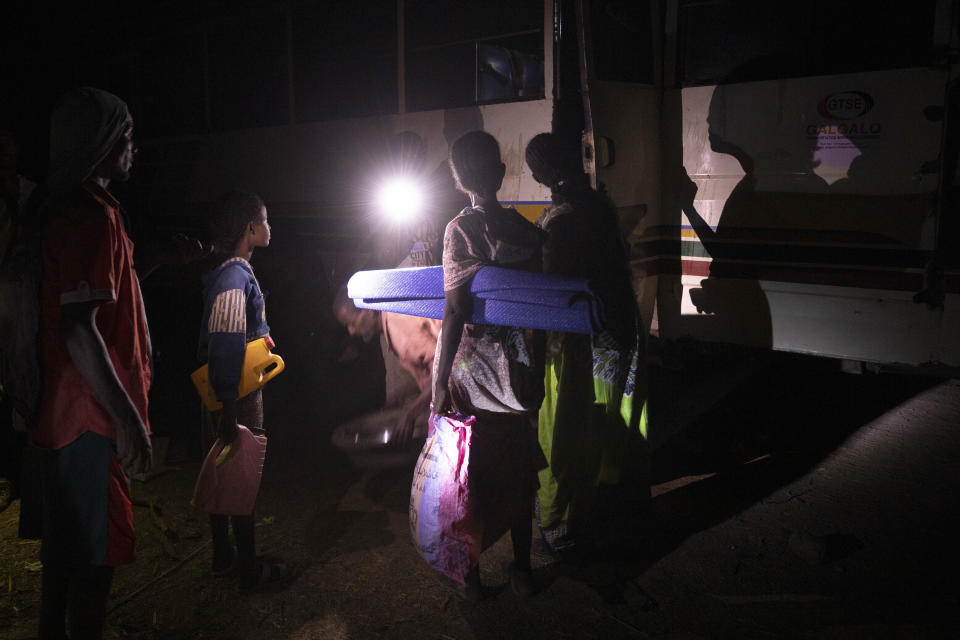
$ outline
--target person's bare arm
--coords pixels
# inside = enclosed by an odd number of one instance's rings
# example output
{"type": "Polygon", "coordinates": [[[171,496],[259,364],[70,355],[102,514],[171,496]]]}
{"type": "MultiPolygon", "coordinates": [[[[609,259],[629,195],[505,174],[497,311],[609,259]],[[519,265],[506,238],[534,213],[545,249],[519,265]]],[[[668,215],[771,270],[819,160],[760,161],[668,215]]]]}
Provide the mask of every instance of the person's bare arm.
{"type": "Polygon", "coordinates": [[[441,348],[439,356],[438,369],[433,394],[434,414],[441,415],[451,410],[448,382],[454,359],[459,346],[466,320],[471,317],[472,309],[472,299],[470,293],[471,279],[455,288],[445,292],[445,304],[441,335],[441,348]]]}
{"type": "Polygon", "coordinates": [[[403,445],[410,441],[416,429],[416,421],[428,411],[431,394],[430,386],[429,385],[414,398],[407,403],[401,416],[394,427],[394,431],[391,437],[391,443],[399,445],[403,445]]]}
{"type": "Polygon", "coordinates": [[[149,471],[151,465],[152,447],[145,423],[120,381],[111,361],[105,342],[96,325],[96,316],[100,301],[66,304],[61,307],[62,333],[69,354],[84,380],[92,390],[96,399],[106,410],[116,423],[116,440],[118,461],[127,474],[143,473],[149,471]]]}
{"type": "Polygon", "coordinates": [[[683,166],[677,174],[679,199],[679,205],[682,212],[687,216],[688,220],[702,243],[713,256],[716,245],[715,241],[716,233],[696,210],[693,203],[698,190],[696,183],[691,180],[683,166]]]}
{"type": "Polygon", "coordinates": [[[418,395],[406,403],[404,410],[394,427],[391,442],[400,445],[406,444],[415,432],[418,420],[425,419],[428,414],[432,391],[432,371],[441,321],[427,318],[416,318],[411,322],[410,317],[397,314],[385,314],[384,335],[388,336],[390,347],[395,349],[401,366],[414,378],[420,391],[418,395]],[[391,325],[397,323],[397,330],[390,330],[391,325]]]}
{"type": "Polygon", "coordinates": [[[216,427],[218,436],[224,444],[229,444],[236,438],[238,430],[237,405],[236,399],[221,400],[223,407],[219,413],[218,420],[216,427]]]}
{"type": "Polygon", "coordinates": [[[135,266],[140,282],[146,280],[158,267],[168,264],[188,264],[207,256],[212,252],[212,245],[206,247],[197,239],[182,233],[174,233],[167,243],[146,250],[144,255],[138,256],[139,262],[135,266]]]}

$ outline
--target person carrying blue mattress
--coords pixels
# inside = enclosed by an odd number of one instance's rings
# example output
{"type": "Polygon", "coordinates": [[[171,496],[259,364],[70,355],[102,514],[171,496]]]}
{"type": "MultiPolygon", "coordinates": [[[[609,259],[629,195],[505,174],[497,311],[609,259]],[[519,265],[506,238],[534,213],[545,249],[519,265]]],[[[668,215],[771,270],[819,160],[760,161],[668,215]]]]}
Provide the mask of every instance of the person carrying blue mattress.
{"type": "Polygon", "coordinates": [[[545,400],[538,413],[539,442],[550,466],[540,471],[536,510],[543,538],[553,553],[567,559],[592,547],[597,533],[613,529],[600,524],[649,497],[646,396],[645,337],[631,283],[626,246],[611,201],[588,185],[574,149],[565,149],[555,134],[541,133],[530,140],[524,154],[535,179],[551,189],[553,205],[544,210],[536,224],[548,233],[543,252],[544,273],[589,279],[591,288],[600,298],[606,322],[605,330],[590,335],[550,332],[547,338],[545,377],[545,400]]]}
{"type": "MultiPolygon", "coordinates": [[[[507,527],[511,532],[514,560],[509,570],[511,588],[521,597],[533,593],[530,553],[532,538],[532,505],[537,486],[537,472],[546,465],[533,422],[543,398],[543,333],[534,330],[508,326],[467,324],[472,312],[471,281],[482,267],[495,266],[535,272],[541,271],[542,232],[513,209],[501,207],[496,197],[506,171],[496,139],[483,131],[472,131],[457,139],[451,149],[450,164],[459,188],[469,196],[472,203],[446,225],[443,246],[445,309],[434,362],[433,411],[440,416],[452,410],[476,417],[472,433],[469,468],[469,492],[483,524],[482,548],[490,547],[507,527]],[[506,527],[497,528],[497,523],[506,523],[506,527]]],[[[478,565],[472,567],[467,577],[465,596],[474,600],[482,596],[478,565]]]]}

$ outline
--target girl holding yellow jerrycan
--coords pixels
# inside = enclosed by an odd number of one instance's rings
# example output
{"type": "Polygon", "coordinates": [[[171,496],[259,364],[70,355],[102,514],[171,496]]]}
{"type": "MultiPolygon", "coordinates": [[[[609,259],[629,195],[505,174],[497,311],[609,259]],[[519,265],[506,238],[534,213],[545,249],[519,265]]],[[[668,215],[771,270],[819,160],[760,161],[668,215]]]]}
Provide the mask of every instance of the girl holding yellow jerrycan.
{"type": "MultiPolygon", "coordinates": [[[[276,346],[269,335],[262,338],[255,339],[247,343],[241,373],[237,397],[241,398],[259,389],[284,369],[284,363],[281,357],[271,351],[276,346]]],[[[223,405],[218,399],[210,382],[209,365],[205,364],[191,374],[191,378],[200,395],[205,407],[208,411],[213,412],[221,409],[223,405]]]]}
{"type": "Polygon", "coordinates": [[[216,267],[204,276],[204,305],[198,357],[207,364],[193,373],[192,378],[204,402],[202,433],[205,450],[209,451],[198,480],[193,503],[210,514],[213,549],[212,574],[223,577],[238,571],[241,587],[250,589],[274,583],[290,574],[283,565],[256,558],[253,508],[259,484],[266,439],[263,428],[262,386],[284,369],[282,359],[271,352],[273,345],[266,320],[264,298],[250,262],[254,249],[270,245],[270,229],[263,201],[255,194],[234,190],[219,200],[210,225],[216,267]],[[230,539],[228,528],[232,524],[236,547],[230,539]]]}

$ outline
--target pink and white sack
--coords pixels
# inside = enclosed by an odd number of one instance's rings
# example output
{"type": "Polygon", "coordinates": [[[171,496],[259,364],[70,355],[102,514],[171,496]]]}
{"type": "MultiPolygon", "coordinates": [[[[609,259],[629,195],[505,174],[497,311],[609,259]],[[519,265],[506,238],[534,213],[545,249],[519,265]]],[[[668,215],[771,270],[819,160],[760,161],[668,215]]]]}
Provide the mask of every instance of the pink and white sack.
{"type": "Polygon", "coordinates": [[[475,416],[438,416],[430,412],[430,432],[418,459],[414,472],[409,509],[409,520],[412,539],[419,553],[429,565],[462,586],[470,568],[479,561],[483,534],[481,520],[470,506],[470,494],[468,486],[471,435],[475,416]]]}

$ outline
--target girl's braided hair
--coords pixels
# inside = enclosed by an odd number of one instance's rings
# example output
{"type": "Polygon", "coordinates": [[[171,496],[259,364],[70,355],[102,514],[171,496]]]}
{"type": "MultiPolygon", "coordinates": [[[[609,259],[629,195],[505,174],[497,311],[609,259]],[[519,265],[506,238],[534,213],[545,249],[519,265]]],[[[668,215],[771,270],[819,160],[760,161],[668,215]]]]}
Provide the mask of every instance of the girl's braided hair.
{"type": "MultiPolygon", "coordinates": [[[[556,134],[550,133],[542,133],[533,137],[529,142],[525,150],[525,160],[536,178],[544,180],[546,185],[556,192],[562,192],[564,188],[583,181],[583,172],[576,149],[569,145],[564,145],[556,134]]],[[[580,183],[576,186],[585,186],[580,183]]]]}

